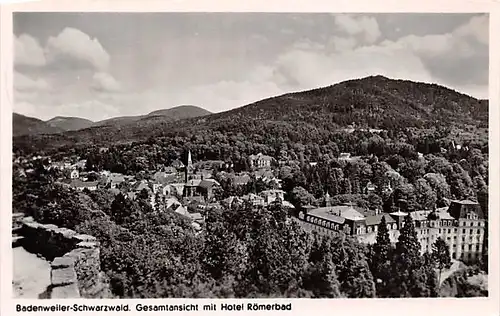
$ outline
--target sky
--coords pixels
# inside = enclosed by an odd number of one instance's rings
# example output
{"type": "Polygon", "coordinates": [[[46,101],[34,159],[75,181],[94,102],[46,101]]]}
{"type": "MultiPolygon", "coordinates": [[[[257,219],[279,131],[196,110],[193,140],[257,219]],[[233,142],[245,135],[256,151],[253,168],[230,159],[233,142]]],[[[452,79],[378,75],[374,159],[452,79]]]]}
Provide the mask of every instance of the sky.
{"type": "Polygon", "coordinates": [[[489,18],[487,14],[435,14],[396,13],[384,14],[290,13],[22,13],[14,14],[14,112],[46,120],[56,116],[76,116],[96,121],[116,116],[145,114],[155,110],[184,105],[196,105],[213,112],[221,112],[273,96],[331,85],[346,80],[374,75],[440,84],[477,98],[488,98],[489,18]]]}

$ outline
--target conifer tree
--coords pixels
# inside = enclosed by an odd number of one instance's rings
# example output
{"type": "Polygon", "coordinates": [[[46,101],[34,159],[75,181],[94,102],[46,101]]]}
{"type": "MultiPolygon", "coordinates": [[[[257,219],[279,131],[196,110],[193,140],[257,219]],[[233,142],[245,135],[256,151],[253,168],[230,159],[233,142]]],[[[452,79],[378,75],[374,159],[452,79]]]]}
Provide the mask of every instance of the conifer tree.
{"type": "Polygon", "coordinates": [[[386,292],[387,282],[391,279],[390,272],[392,252],[392,248],[386,223],[385,216],[383,216],[379,225],[376,240],[376,242],[373,246],[373,253],[372,260],[371,269],[376,285],[377,297],[385,297],[387,293],[386,292]]]}
{"type": "Polygon", "coordinates": [[[324,280],[320,286],[319,296],[322,297],[333,298],[337,298],[341,296],[339,288],[340,286],[336,273],[336,268],[332,260],[332,256],[330,252],[325,254],[325,255],[321,263],[320,269],[320,273],[322,277],[321,280],[324,280]]]}
{"type": "Polygon", "coordinates": [[[448,246],[444,240],[439,237],[432,246],[432,255],[434,263],[436,267],[439,271],[439,276],[438,281],[439,285],[443,268],[444,269],[448,269],[451,265],[451,259],[448,246]]]}
{"type": "Polygon", "coordinates": [[[421,283],[420,280],[421,275],[422,259],[420,255],[420,250],[421,246],[418,240],[413,221],[409,213],[405,218],[404,225],[401,229],[399,238],[395,250],[394,262],[392,266],[392,276],[390,288],[390,295],[396,297],[407,297],[422,296],[420,295],[416,295],[415,291],[420,289],[416,285],[421,283]]]}
{"type": "Polygon", "coordinates": [[[411,268],[418,268],[421,264],[421,258],[420,254],[421,244],[419,243],[414,224],[410,214],[405,217],[403,226],[400,231],[400,235],[396,244],[396,256],[399,256],[402,261],[401,263],[404,263],[406,267],[411,268]]]}
{"type": "Polygon", "coordinates": [[[439,296],[439,282],[434,268],[432,255],[428,253],[427,253],[425,254],[424,255],[424,267],[426,275],[427,280],[426,282],[426,286],[428,290],[428,295],[426,296],[435,297],[439,296]]]}

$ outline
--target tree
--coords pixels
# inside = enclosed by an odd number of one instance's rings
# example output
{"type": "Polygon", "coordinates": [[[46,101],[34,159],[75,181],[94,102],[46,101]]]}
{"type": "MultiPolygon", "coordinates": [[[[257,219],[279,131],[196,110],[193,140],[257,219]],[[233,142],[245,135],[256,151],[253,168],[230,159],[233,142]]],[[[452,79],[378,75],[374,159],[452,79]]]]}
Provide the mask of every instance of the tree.
{"type": "Polygon", "coordinates": [[[356,243],[353,241],[343,237],[336,237],[331,241],[329,249],[331,249],[333,262],[336,267],[336,271],[340,285],[341,292],[347,297],[351,298],[374,297],[376,290],[372,274],[368,265],[367,259],[365,255],[365,247],[356,243]]]}
{"type": "Polygon", "coordinates": [[[413,297],[415,287],[419,283],[417,279],[418,275],[417,273],[422,265],[420,254],[420,250],[421,246],[418,240],[413,221],[409,213],[405,218],[403,226],[400,231],[400,235],[396,244],[394,260],[392,272],[391,296],[398,297],[413,297]]]}
{"type": "Polygon", "coordinates": [[[341,296],[339,287],[340,287],[335,270],[335,266],[332,260],[332,255],[328,252],[324,257],[320,265],[320,278],[318,278],[321,283],[317,285],[319,289],[319,297],[333,298],[337,298],[341,296]]]}
{"type": "Polygon", "coordinates": [[[422,209],[432,209],[436,204],[436,194],[432,189],[425,179],[421,178],[417,179],[415,184],[416,198],[418,206],[422,209]]]}
{"type": "Polygon", "coordinates": [[[439,173],[427,173],[424,178],[436,194],[437,207],[441,207],[444,206],[444,200],[451,197],[450,188],[445,177],[439,173]]]}
{"type": "Polygon", "coordinates": [[[386,297],[387,293],[387,289],[386,288],[391,277],[390,272],[392,253],[393,251],[385,218],[385,216],[383,216],[379,225],[375,244],[373,246],[371,264],[371,269],[376,285],[377,297],[386,297]]]}
{"type": "Polygon", "coordinates": [[[291,202],[296,206],[300,208],[309,204],[314,204],[315,200],[314,196],[305,189],[304,188],[299,186],[294,188],[291,194],[291,202]]]}
{"type": "Polygon", "coordinates": [[[438,238],[432,246],[432,256],[437,269],[439,269],[439,275],[438,284],[442,283],[441,282],[441,274],[443,269],[449,269],[451,265],[451,259],[448,246],[446,242],[442,238],[438,237],[438,238]]]}
{"type": "Polygon", "coordinates": [[[129,201],[122,193],[118,193],[115,197],[111,205],[110,210],[112,220],[119,224],[125,223],[125,222],[131,214],[130,205],[129,201]]]}
{"type": "Polygon", "coordinates": [[[144,200],[148,200],[149,198],[149,193],[147,189],[143,188],[139,193],[137,197],[139,199],[144,200]]]}

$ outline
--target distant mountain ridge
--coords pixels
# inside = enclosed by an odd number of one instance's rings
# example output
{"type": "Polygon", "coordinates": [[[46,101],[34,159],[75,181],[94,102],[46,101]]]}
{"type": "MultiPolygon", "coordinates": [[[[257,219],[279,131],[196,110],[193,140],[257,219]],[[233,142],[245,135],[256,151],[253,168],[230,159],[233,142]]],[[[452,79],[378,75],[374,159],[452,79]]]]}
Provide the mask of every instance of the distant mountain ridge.
{"type": "Polygon", "coordinates": [[[200,107],[195,106],[191,105],[182,105],[173,108],[157,110],[149,113],[145,115],[131,116],[116,117],[96,122],[92,125],[93,127],[104,126],[122,126],[133,123],[138,121],[151,120],[155,121],[162,120],[169,120],[173,121],[178,120],[203,116],[208,115],[213,113],[200,107]]]}
{"type": "Polygon", "coordinates": [[[157,110],[145,115],[116,117],[95,122],[90,120],[77,117],[71,117],[57,116],[49,120],[45,121],[15,113],[13,115],[14,136],[48,134],[56,134],[66,132],[72,132],[93,127],[111,126],[112,127],[120,127],[134,122],[148,120],[157,121],[173,121],[202,116],[211,114],[211,112],[200,107],[189,105],[182,105],[173,108],[157,110]]]}
{"type": "Polygon", "coordinates": [[[15,113],[13,113],[13,119],[12,123],[13,129],[13,137],[20,136],[28,135],[45,134],[51,134],[60,133],[65,131],[57,127],[52,126],[42,120],[30,117],[15,113]]]}
{"type": "Polygon", "coordinates": [[[90,127],[94,122],[90,120],[77,117],[69,117],[57,116],[45,122],[49,125],[63,130],[64,131],[73,131],[82,129],[90,127]]]}

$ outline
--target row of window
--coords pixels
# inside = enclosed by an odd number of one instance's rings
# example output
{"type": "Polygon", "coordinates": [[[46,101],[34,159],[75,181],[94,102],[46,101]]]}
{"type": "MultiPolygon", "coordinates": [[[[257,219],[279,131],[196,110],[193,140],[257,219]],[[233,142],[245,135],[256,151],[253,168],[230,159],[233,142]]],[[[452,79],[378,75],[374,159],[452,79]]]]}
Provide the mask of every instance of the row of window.
{"type": "MultiPolygon", "coordinates": [[[[484,221],[480,221],[474,222],[461,221],[460,223],[455,220],[443,220],[439,222],[433,221],[417,221],[416,223],[416,227],[429,227],[434,228],[442,226],[484,226],[484,221]]],[[[473,218],[476,219],[478,218],[473,218]]]]}
{"type": "MultiPolygon", "coordinates": [[[[463,228],[462,231],[463,234],[466,234],[467,232],[470,234],[475,234],[473,233],[482,234],[480,233],[484,230],[479,228],[477,229],[467,229],[463,228]]],[[[452,232],[457,233],[457,228],[452,229],[454,230],[450,229],[439,229],[439,233],[446,233],[451,234],[452,232]]]]}
{"type": "Polygon", "coordinates": [[[481,226],[481,227],[485,225],[484,221],[479,221],[475,222],[471,221],[471,222],[464,221],[460,223],[460,226],[481,226]]]}
{"type": "MultiPolygon", "coordinates": [[[[465,242],[472,243],[475,241],[480,242],[482,241],[481,236],[477,235],[475,236],[469,236],[469,238],[467,238],[464,236],[462,236],[462,243],[467,243],[465,242]]],[[[428,236],[426,237],[424,236],[420,238],[419,239],[420,242],[425,242],[423,241],[429,242],[429,240],[434,241],[438,236],[431,235],[430,237],[428,236]]],[[[448,236],[446,239],[450,244],[452,241],[452,237],[448,236]]],[[[453,236],[453,243],[456,243],[457,241],[457,236],[453,236]]]]}
{"type": "MultiPolygon", "coordinates": [[[[466,253],[461,253],[460,258],[463,260],[467,258],[468,260],[472,260],[470,259],[474,258],[474,253],[470,253],[464,254],[466,253]]],[[[453,259],[459,259],[457,258],[457,254],[456,252],[452,252],[451,255],[453,259]]]]}
{"type": "Polygon", "coordinates": [[[467,219],[471,219],[476,220],[478,219],[478,215],[472,212],[470,212],[466,215],[467,219]]]}
{"type": "MultiPolygon", "coordinates": [[[[478,234],[482,234],[483,230],[484,229],[479,228],[475,229],[467,229],[463,228],[462,230],[462,234],[474,234],[474,233],[478,234]]],[[[457,233],[459,229],[455,228],[453,229],[440,229],[438,230],[439,234],[446,234],[457,233]]],[[[429,234],[429,229],[422,229],[417,231],[418,234],[420,232],[421,235],[428,234],[429,234]]]]}

